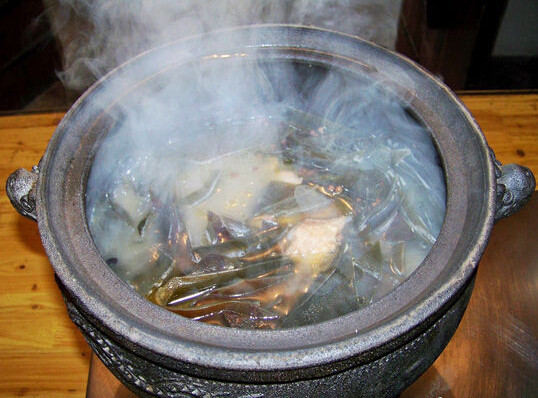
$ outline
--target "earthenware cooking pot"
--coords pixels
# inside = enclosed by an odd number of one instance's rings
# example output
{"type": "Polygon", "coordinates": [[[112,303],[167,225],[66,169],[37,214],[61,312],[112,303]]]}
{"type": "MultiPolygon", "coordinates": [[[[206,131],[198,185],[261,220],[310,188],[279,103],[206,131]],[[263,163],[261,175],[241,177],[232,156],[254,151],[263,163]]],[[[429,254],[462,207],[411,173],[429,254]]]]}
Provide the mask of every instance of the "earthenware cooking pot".
{"type": "Polygon", "coordinates": [[[91,87],[72,107],[58,126],[39,165],[31,171],[19,169],[7,181],[7,191],[15,208],[24,215],[37,221],[42,241],[54,270],[70,316],[100,359],[130,389],[140,395],[176,397],[285,397],[314,396],[394,397],[429,367],[447,344],[462,316],[470,296],[477,265],[495,221],[514,212],[525,203],[534,189],[534,178],[527,168],[514,165],[502,166],[496,161],[473,117],[457,98],[442,82],[405,57],[354,37],[313,28],[274,25],[238,28],[179,41],[142,54],[114,70],[91,87]],[[89,233],[85,215],[85,187],[94,156],[106,134],[118,121],[110,110],[144,95],[146,83],[160,80],[165,84],[178,71],[196,70],[192,66],[222,69],[253,60],[268,63],[288,63],[300,65],[304,71],[335,70],[348,76],[377,81],[405,104],[411,114],[430,131],[444,169],[447,191],[447,210],[440,234],[430,253],[414,273],[391,292],[363,309],[320,323],[280,330],[243,330],[214,326],[183,318],[154,305],[140,296],[112,272],[98,252],[89,233]]]}

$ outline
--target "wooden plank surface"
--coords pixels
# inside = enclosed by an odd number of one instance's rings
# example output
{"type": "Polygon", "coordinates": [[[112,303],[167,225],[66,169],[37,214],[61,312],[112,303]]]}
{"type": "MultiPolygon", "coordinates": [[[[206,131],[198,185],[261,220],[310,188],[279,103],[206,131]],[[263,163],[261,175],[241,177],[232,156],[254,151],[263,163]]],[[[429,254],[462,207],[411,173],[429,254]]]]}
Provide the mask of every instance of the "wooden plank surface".
{"type": "Polygon", "coordinates": [[[0,117],[0,272],[0,397],[83,397],[85,393],[90,354],[90,350],[82,337],[67,316],[63,300],[55,282],[52,270],[41,244],[37,224],[18,215],[11,206],[5,192],[5,182],[10,173],[19,167],[29,168],[39,161],[54,130],[64,114],[39,114],[35,115],[0,117]]]}
{"type": "MultiPolygon", "coordinates": [[[[33,397],[85,397],[90,354],[90,350],[79,333],[67,316],[62,298],[54,281],[53,273],[42,248],[36,224],[18,215],[11,206],[6,196],[4,185],[8,175],[18,167],[29,168],[38,162],[62,114],[61,113],[42,114],[0,117],[0,331],[0,397],[28,396],[33,397]]],[[[499,160],[504,163],[515,162],[527,166],[538,176],[538,95],[474,95],[461,97],[482,127],[490,145],[495,151],[499,160]]]]}
{"type": "Polygon", "coordinates": [[[517,163],[529,167],[537,177],[538,173],[538,95],[464,95],[460,97],[478,122],[488,141],[489,145],[493,148],[498,160],[504,164],[517,163]]]}

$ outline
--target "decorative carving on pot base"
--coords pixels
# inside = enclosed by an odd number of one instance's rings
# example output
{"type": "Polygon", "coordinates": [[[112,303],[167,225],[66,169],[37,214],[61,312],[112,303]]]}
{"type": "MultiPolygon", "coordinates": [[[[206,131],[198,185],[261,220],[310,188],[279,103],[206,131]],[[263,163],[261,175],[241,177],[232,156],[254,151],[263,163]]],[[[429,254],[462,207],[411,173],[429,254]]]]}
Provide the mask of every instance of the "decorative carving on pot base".
{"type": "Polygon", "coordinates": [[[323,378],[283,383],[265,384],[236,383],[195,377],[168,369],[137,355],[106,335],[98,328],[64,295],[69,315],[81,331],[94,352],[116,377],[136,394],[148,397],[197,398],[221,398],[228,397],[251,398],[313,396],[352,397],[394,397],[417,378],[431,365],[447,344],[458,325],[468,302],[473,284],[471,280],[464,292],[440,318],[413,340],[378,359],[323,378]]]}
{"type": "MultiPolygon", "coordinates": [[[[112,373],[127,386],[137,394],[143,393],[148,396],[180,398],[211,398],[230,397],[234,396],[232,392],[211,392],[203,381],[188,380],[188,375],[183,379],[182,375],[164,368],[158,367],[131,353],[114,342],[87,320],[69,299],[64,296],[70,318],[78,326],[91,348],[112,373]]],[[[247,397],[263,397],[262,394],[244,396],[247,397]]]]}

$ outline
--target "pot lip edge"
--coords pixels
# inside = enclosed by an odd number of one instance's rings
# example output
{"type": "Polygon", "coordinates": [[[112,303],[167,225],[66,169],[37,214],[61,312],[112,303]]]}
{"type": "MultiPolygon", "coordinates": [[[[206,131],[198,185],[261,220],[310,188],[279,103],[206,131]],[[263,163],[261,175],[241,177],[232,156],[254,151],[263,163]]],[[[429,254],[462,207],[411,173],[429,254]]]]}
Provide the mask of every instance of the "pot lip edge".
{"type": "MultiPolygon", "coordinates": [[[[484,224],[481,230],[478,245],[467,257],[469,261],[467,262],[473,266],[469,268],[475,268],[479,258],[484,249],[487,242],[487,237],[489,236],[489,232],[493,223],[493,211],[489,210],[490,215],[484,224]]],[[[447,94],[460,105],[460,108],[463,108],[464,112],[468,119],[473,125],[475,130],[480,131],[478,125],[465,107],[461,102],[450,90],[446,90],[447,94]]],[[[75,112],[76,105],[81,101],[83,101],[83,98],[91,92],[87,91],[84,96],[79,99],[62,120],[62,121],[58,127],[58,129],[63,128],[63,124],[68,123],[68,120],[71,116],[71,111],[75,112]]],[[[40,220],[39,225],[44,224],[48,224],[46,218],[41,211],[39,218],[40,220]]],[[[45,153],[44,158],[44,163],[48,163],[48,158],[47,156],[50,144],[45,153]]],[[[484,137],[482,133],[480,134],[482,143],[487,148],[487,144],[484,137]]],[[[489,204],[494,203],[494,198],[493,193],[490,193],[489,204]]],[[[490,177],[494,175],[492,173],[493,166],[490,160],[490,177]]],[[[55,250],[55,247],[49,247],[47,251],[50,259],[50,250],[55,250]]],[[[439,83],[436,78],[432,78],[438,85],[439,83]]],[[[470,275],[461,275],[460,277],[467,277],[470,275]]],[[[407,59],[403,58],[406,62],[410,62],[407,59]]],[[[44,207],[42,206],[38,206],[38,209],[44,207]]],[[[42,241],[44,238],[44,234],[42,234],[42,241]]],[[[387,51],[391,51],[384,49],[381,50],[387,51]]],[[[427,76],[431,76],[429,72],[427,76]]],[[[262,333],[266,333],[265,331],[261,331],[262,333]]],[[[320,348],[316,346],[314,349],[320,348]]],[[[241,358],[241,362],[245,361],[241,358]]],[[[354,38],[354,35],[349,37],[354,38]]],[[[444,88],[443,84],[440,86],[444,88]]],[[[242,333],[246,331],[241,331],[242,333]]],[[[40,231],[41,233],[41,226],[40,231]]]]}

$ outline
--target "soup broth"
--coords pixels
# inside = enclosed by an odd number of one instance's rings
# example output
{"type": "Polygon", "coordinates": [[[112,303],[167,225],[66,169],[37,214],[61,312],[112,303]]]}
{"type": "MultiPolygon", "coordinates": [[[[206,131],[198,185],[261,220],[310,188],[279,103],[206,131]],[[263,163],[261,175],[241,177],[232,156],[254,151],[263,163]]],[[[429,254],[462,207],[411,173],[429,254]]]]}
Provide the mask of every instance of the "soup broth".
{"type": "Polygon", "coordinates": [[[286,328],[321,322],[364,307],[384,296],[409,276],[425,258],[439,234],[445,211],[445,188],[442,167],[429,133],[401,103],[382,95],[364,107],[355,106],[365,101],[360,91],[354,98],[348,95],[322,115],[315,111],[325,106],[322,101],[308,99],[310,106],[299,108],[280,101],[267,112],[248,112],[242,117],[184,123],[180,135],[159,124],[159,116],[142,112],[142,117],[150,117],[159,133],[138,135],[136,123],[119,124],[105,139],[95,158],[88,182],[86,199],[88,224],[96,246],[111,269],[141,295],[154,303],[182,316],[222,326],[246,328],[286,328]]]}

